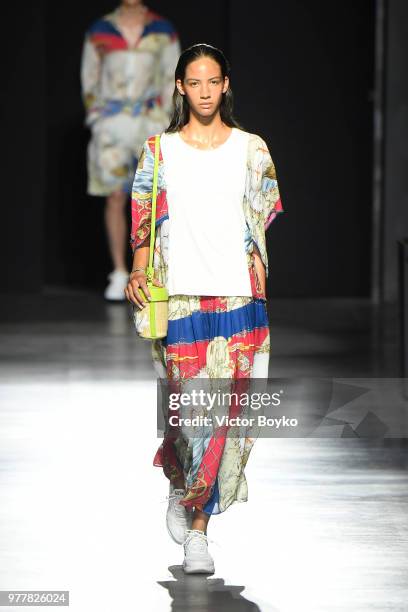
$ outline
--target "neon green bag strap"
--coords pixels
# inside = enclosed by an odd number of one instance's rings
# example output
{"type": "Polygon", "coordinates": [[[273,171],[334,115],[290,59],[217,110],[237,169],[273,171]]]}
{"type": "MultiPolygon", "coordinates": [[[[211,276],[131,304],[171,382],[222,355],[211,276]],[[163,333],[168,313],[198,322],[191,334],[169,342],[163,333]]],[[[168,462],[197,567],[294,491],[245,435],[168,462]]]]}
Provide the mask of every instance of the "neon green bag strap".
{"type": "Polygon", "coordinates": [[[157,196],[158,174],[159,161],[160,143],[160,135],[155,135],[155,154],[154,161],[153,184],[151,209],[151,223],[150,238],[149,261],[146,273],[147,278],[147,282],[151,283],[154,276],[153,259],[155,240],[156,205],[157,196]]]}

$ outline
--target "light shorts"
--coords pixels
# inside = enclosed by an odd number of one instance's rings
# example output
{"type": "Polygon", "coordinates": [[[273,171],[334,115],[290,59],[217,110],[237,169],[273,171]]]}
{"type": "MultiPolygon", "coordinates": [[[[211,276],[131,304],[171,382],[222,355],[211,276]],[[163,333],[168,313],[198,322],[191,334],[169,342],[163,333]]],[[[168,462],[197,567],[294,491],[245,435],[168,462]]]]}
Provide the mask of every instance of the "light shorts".
{"type": "Polygon", "coordinates": [[[127,112],[119,112],[112,115],[99,117],[91,126],[91,138],[88,145],[87,154],[87,167],[88,173],[87,194],[97,196],[107,196],[119,190],[130,194],[139,155],[144,142],[149,136],[161,132],[168,127],[169,119],[167,114],[158,106],[138,115],[134,116],[127,112]]]}

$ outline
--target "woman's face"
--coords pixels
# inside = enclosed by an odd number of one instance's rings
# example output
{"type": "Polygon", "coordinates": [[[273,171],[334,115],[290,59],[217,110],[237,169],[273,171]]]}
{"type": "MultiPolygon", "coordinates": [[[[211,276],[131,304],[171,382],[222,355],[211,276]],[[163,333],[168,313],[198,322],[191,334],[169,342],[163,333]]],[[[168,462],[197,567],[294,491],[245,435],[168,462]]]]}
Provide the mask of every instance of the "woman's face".
{"type": "Polygon", "coordinates": [[[229,81],[228,77],[222,78],[221,68],[217,62],[209,57],[202,57],[188,64],[185,75],[184,82],[177,80],[176,85],[180,93],[186,96],[191,109],[197,114],[201,116],[211,116],[217,112],[222,100],[222,94],[226,92],[229,85],[229,81]]]}

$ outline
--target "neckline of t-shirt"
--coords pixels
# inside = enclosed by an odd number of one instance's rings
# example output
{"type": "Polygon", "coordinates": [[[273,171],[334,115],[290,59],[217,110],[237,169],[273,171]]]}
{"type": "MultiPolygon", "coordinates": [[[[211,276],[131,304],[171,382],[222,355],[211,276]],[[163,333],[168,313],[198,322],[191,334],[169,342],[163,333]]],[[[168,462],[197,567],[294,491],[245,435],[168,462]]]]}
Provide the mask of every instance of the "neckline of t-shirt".
{"type": "Polygon", "coordinates": [[[198,151],[200,153],[205,153],[214,152],[219,150],[226,146],[232,140],[234,133],[235,135],[236,128],[232,126],[231,132],[227,139],[221,144],[215,148],[207,149],[201,149],[194,147],[183,140],[183,139],[180,134],[180,130],[176,132],[178,139],[181,143],[190,149],[194,151],[198,151]]]}

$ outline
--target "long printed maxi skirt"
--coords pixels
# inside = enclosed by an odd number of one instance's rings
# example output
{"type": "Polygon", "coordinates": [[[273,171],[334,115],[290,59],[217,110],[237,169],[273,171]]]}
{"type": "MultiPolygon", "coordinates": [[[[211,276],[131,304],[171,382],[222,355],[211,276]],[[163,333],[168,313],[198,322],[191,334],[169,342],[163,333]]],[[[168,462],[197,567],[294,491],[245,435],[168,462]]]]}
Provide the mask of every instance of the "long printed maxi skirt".
{"type": "MultiPolygon", "coordinates": [[[[174,295],[169,297],[169,324],[166,338],[152,342],[153,363],[158,375],[172,381],[178,381],[181,386],[187,381],[196,378],[229,378],[233,387],[234,379],[249,378],[267,378],[270,349],[270,336],[266,300],[258,297],[227,297],[174,295]]],[[[224,511],[234,502],[243,502],[248,500],[248,490],[244,469],[256,438],[213,434],[201,437],[186,437],[180,430],[176,435],[169,431],[154,456],[153,465],[163,468],[164,473],[171,482],[183,475],[186,483],[186,492],[180,503],[190,509],[196,508],[208,514],[218,514],[224,511]]]]}

